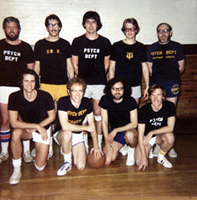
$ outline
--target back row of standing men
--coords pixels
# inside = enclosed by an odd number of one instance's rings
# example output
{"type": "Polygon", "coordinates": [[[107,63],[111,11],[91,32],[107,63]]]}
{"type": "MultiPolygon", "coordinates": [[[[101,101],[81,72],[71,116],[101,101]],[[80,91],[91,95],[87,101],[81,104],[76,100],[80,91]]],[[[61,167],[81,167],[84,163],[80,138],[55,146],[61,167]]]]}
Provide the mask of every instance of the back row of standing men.
{"type": "MultiPolygon", "coordinates": [[[[149,72],[151,76],[151,85],[158,84],[162,85],[167,92],[167,99],[176,105],[178,97],[180,93],[180,76],[184,69],[184,55],[183,50],[180,44],[170,40],[172,33],[172,29],[170,25],[166,23],[162,23],[158,25],[157,30],[158,41],[149,47],[147,55],[144,45],[136,40],[136,36],[140,29],[136,20],[132,18],[124,20],[122,30],[126,37],[125,39],[115,43],[112,47],[110,41],[96,32],[101,29],[102,25],[98,13],[91,11],[84,14],[82,24],[86,30],[85,34],[74,39],[71,48],[69,42],[59,37],[59,33],[62,27],[62,24],[58,16],[52,15],[48,16],[45,21],[46,28],[49,34],[47,38],[38,41],[35,45],[35,57],[30,46],[19,39],[19,34],[21,29],[18,19],[11,17],[6,18],[3,23],[3,29],[7,38],[0,41],[0,98],[1,120],[1,150],[0,163],[8,158],[8,145],[10,134],[10,129],[7,105],[9,94],[18,90],[18,77],[25,68],[34,69],[40,77],[40,89],[50,93],[54,101],[58,101],[60,97],[67,95],[67,84],[68,78],[71,79],[75,76],[85,79],[87,86],[84,96],[92,99],[94,115],[99,147],[101,147],[102,139],[101,110],[99,103],[100,99],[104,95],[103,91],[107,81],[107,74],[109,79],[116,77],[121,77],[127,80],[132,90],[132,96],[136,101],[138,105],[141,95],[141,80],[143,75],[145,82],[145,89],[143,93],[144,99],[148,100],[149,76],[149,72]]],[[[24,159],[31,160],[29,153],[29,145],[27,142],[24,146],[24,159]]],[[[88,151],[88,137],[87,133],[84,137],[87,151],[88,151]]],[[[176,152],[172,152],[176,157],[176,152]]],[[[52,155],[52,146],[50,152],[52,155]]]]}

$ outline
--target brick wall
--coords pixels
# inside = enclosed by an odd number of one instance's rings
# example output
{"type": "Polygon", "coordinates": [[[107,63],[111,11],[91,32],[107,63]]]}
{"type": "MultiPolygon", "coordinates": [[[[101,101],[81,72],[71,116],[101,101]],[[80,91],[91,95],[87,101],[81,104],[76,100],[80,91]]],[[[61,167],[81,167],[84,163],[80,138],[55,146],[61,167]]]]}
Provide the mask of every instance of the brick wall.
{"type": "MultiPolygon", "coordinates": [[[[177,107],[177,117],[185,118],[186,117],[190,118],[193,117],[197,117],[197,54],[195,55],[186,55],[186,69],[182,75],[181,80],[182,80],[181,91],[181,95],[179,98],[178,104],[177,107]]],[[[141,100],[140,107],[146,103],[142,101],[141,100]]],[[[144,80],[142,84],[142,90],[144,87],[144,80]]]]}

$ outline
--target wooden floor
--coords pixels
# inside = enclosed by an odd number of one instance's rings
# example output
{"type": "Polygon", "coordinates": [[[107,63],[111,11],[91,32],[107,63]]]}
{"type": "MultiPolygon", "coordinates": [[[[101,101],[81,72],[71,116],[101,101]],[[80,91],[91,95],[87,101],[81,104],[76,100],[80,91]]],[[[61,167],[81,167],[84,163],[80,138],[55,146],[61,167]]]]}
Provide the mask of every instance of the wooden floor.
{"type": "Polygon", "coordinates": [[[176,134],[176,139],[175,148],[178,154],[178,158],[173,159],[168,157],[169,161],[173,163],[173,169],[167,169],[157,163],[156,158],[149,159],[149,166],[145,172],[138,171],[137,166],[127,167],[125,163],[126,161],[126,157],[119,155],[117,160],[111,166],[105,166],[100,169],[92,169],[87,165],[85,171],[77,171],[75,167],[66,175],[58,178],[56,174],[63,161],[63,157],[60,155],[59,148],[55,143],[54,146],[54,155],[48,162],[46,169],[42,172],[37,171],[32,163],[23,163],[22,168],[22,177],[20,183],[17,185],[11,186],[8,182],[13,170],[11,162],[11,157],[6,161],[0,165],[0,200],[16,199],[20,199],[24,200],[29,199],[45,199],[49,200],[54,199],[78,199],[82,200],[89,199],[107,199],[171,199],[197,199],[197,130],[196,128],[197,120],[195,120],[185,123],[185,120],[178,122],[175,130],[176,134]]]}

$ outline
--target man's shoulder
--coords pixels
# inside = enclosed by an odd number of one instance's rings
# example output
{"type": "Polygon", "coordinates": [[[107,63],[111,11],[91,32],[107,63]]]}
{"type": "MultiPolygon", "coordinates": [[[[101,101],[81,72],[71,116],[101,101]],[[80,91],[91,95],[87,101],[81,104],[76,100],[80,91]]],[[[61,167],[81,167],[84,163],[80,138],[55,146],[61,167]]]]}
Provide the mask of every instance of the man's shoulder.
{"type": "Polygon", "coordinates": [[[40,90],[37,90],[38,97],[39,96],[42,98],[48,99],[52,99],[52,95],[51,97],[50,93],[47,92],[39,89],[40,90]]]}
{"type": "Polygon", "coordinates": [[[155,48],[155,47],[160,45],[159,44],[158,42],[155,42],[151,44],[148,46],[148,49],[155,48]]]}
{"type": "Polygon", "coordinates": [[[169,109],[169,107],[174,108],[175,108],[175,107],[174,103],[173,103],[169,101],[165,100],[164,102],[163,100],[163,105],[164,107],[168,107],[169,109]]]}
{"type": "Polygon", "coordinates": [[[76,36],[73,40],[73,42],[81,40],[84,40],[85,38],[85,34],[81,35],[77,37],[76,36]]]}

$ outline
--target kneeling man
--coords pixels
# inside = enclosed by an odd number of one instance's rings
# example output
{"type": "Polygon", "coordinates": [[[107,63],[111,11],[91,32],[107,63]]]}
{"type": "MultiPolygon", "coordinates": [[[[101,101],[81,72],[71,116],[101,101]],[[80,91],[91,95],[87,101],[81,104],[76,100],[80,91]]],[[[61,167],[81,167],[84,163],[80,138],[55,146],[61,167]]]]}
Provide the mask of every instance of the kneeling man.
{"type": "Polygon", "coordinates": [[[148,165],[148,156],[151,149],[154,144],[160,145],[160,148],[157,160],[157,162],[161,164],[167,168],[172,168],[172,164],[166,159],[165,154],[173,147],[175,138],[173,132],[175,124],[176,109],[173,103],[165,100],[166,93],[163,87],[159,85],[154,85],[149,88],[149,95],[151,102],[145,105],[141,108],[139,112],[138,123],[138,130],[139,134],[138,139],[138,145],[136,149],[136,163],[139,167],[138,170],[144,170],[148,165]]]}
{"type": "Polygon", "coordinates": [[[105,164],[110,165],[114,161],[115,161],[118,155],[119,150],[126,144],[128,144],[128,151],[126,165],[131,166],[135,164],[134,153],[135,147],[137,144],[137,132],[135,128],[137,127],[137,104],[135,100],[131,95],[131,89],[127,82],[122,79],[117,77],[110,80],[107,84],[104,90],[105,95],[100,99],[99,105],[101,108],[102,124],[105,141],[105,146],[103,150],[106,156],[106,160],[105,164]]]}
{"type": "Polygon", "coordinates": [[[11,140],[11,146],[13,158],[12,161],[14,169],[13,173],[9,180],[9,184],[19,184],[22,173],[21,175],[21,163],[22,145],[21,140],[29,140],[33,138],[34,143],[35,141],[36,155],[35,161],[34,163],[37,170],[42,171],[46,165],[49,147],[50,131],[50,125],[55,119],[55,113],[53,100],[50,94],[40,90],[38,90],[39,86],[39,78],[37,74],[32,70],[28,69],[23,72],[20,85],[21,89],[18,91],[11,94],[9,98],[8,109],[9,110],[10,122],[13,128],[11,140]]]}
{"type": "Polygon", "coordinates": [[[86,84],[84,80],[80,78],[73,78],[68,81],[67,86],[69,96],[63,97],[59,99],[58,104],[58,114],[57,131],[54,135],[54,139],[62,148],[62,153],[64,157],[64,162],[60,169],[56,172],[58,176],[62,176],[72,169],[72,157],[73,155],[74,163],[78,170],[84,170],[86,163],[86,152],[85,148],[83,135],[83,131],[87,131],[90,132],[93,140],[93,147],[91,150],[92,153],[94,150],[94,156],[99,157],[102,152],[98,146],[97,135],[95,127],[93,111],[93,106],[90,99],[83,97],[86,89],[86,84]],[[88,120],[88,125],[83,125],[82,123],[86,116],[88,120]]]}

